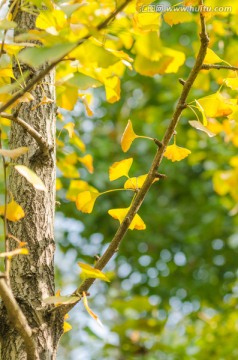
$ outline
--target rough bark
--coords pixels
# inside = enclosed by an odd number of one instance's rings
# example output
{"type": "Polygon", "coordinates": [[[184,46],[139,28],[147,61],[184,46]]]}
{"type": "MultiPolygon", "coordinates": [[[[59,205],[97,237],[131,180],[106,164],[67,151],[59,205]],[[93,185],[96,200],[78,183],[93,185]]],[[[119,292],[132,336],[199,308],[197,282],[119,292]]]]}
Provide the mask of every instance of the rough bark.
{"type": "MultiPolygon", "coordinates": [[[[35,99],[33,102],[21,103],[14,108],[14,113],[28,123],[43,136],[49,145],[53,145],[53,150],[46,155],[41,152],[36,141],[18,124],[12,123],[9,146],[12,149],[26,145],[30,150],[27,154],[19,158],[18,163],[23,164],[33,170],[41,179],[47,188],[46,192],[37,190],[11,166],[9,181],[9,193],[25,211],[25,216],[21,221],[8,223],[9,233],[28,244],[29,256],[15,256],[11,262],[10,281],[14,295],[32,328],[39,358],[43,360],[52,360],[56,358],[56,352],[59,339],[62,333],[63,319],[54,319],[55,314],[49,315],[47,311],[47,307],[42,300],[47,297],[54,295],[54,252],[55,248],[54,239],[55,184],[55,103],[54,71],[51,71],[31,92],[35,99]],[[37,106],[44,96],[50,97],[54,102],[37,106]]],[[[26,360],[26,355],[22,338],[10,325],[3,308],[3,314],[0,335],[2,339],[1,360],[26,360]]],[[[19,11],[14,21],[18,23],[18,31],[27,31],[35,27],[35,16],[19,11]]],[[[35,76],[37,71],[42,71],[43,67],[36,70],[30,69],[31,75],[35,76]]],[[[14,249],[16,245],[15,241],[10,240],[10,249],[14,249]]],[[[19,70],[16,64],[14,76],[19,77],[19,70]]],[[[25,65],[21,65],[23,70],[27,69],[25,65]]]]}

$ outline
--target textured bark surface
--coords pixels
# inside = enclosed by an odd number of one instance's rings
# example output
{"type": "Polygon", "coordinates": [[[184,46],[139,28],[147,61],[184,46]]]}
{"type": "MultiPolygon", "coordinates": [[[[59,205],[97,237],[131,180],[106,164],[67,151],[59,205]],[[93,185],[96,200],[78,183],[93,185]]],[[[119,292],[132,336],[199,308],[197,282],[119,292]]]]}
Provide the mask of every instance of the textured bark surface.
{"type": "MultiPolygon", "coordinates": [[[[52,360],[56,358],[57,345],[62,332],[63,320],[54,318],[48,314],[47,308],[42,301],[46,297],[54,295],[54,252],[55,248],[54,239],[55,186],[55,149],[47,156],[43,156],[35,140],[19,125],[12,122],[9,146],[12,149],[26,145],[30,151],[25,155],[20,157],[17,162],[31,168],[41,179],[47,188],[47,192],[36,190],[12,166],[9,179],[9,193],[25,211],[25,216],[21,221],[8,223],[9,233],[28,244],[29,256],[17,256],[12,259],[10,277],[12,290],[28,321],[33,330],[40,360],[52,360]]],[[[55,148],[55,102],[37,106],[45,95],[55,101],[54,72],[52,72],[30,92],[36,100],[26,103],[21,103],[13,110],[18,112],[18,116],[22,118],[41,134],[49,144],[55,148]]],[[[26,356],[22,339],[16,331],[8,324],[7,315],[3,315],[0,333],[2,339],[1,360],[25,360],[26,356]]],[[[31,29],[35,27],[35,17],[27,13],[18,11],[17,16],[14,20],[18,23],[18,31],[31,29]]],[[[16,245],[15,241],[10,241],[10,249],[14,249],[16,245]]],[[[16,64],[15,74],[19,78],[19,70],[16,64]]],[[[36,74],[36,70],[30,69],[32,76],[36,74]]],[[[23,72],[27,69],[23,64],[23,72]]]]}

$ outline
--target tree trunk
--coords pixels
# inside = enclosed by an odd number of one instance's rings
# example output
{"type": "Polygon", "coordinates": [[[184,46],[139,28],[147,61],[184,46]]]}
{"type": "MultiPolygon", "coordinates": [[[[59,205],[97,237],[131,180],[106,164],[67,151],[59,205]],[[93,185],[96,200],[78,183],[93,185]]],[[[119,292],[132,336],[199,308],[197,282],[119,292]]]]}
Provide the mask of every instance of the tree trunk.
{"type": "MultiPolygon", "coordinates": [[[[23,119],[42,135],[49,145],[53,145],[53,150],[49,155],[44,155],[39,151],[39,147],[34,139],[19,125],[12,123],[9,145],[11,149],[27,145],[29,152],[25,155],[20,157],[17,162],[26,166],[34,171],[41,179],[47,188],[46,192],[37,190],[11,166],[8,189],[9,197],[13,196],[14,200],[24,209],[25,217],[17,222],[8,222],[9,233],[28,244],[29,256],[22,255],[13,257],[11,264],[10,278],[12,290],[34,333],[39,359],[44,360],[51,360],[56,359],[56,352],[59,339],[62,333],[63,319],[55,319],[54,311],[51,316],[42,300],[47,297],[55,294],[54,278],[54,252],[55,248],[54,235],[55,189],[55,114],[56,113],[54,79],[54,71],[51,71],[31,92],[35,100],[18,104],[13,110],[23,119]],[[39,105],[44,95],[55,102],[39,105]]],[[[2,339],[1,360],[23,360],[27,358],[21,336],[11,328],[5,315],[0,332],[2,339]]],[[[35,28],[35,16],[19,10],[15,19],[18,25],[17,32],[26,32],[30,29],[35,28]]],[[[19,68],[16,63],[14,71],[17,79],[20,75],[19,68]]],[[[35,76],[38,71],[42,71],[43,67],[36,70],[30,69],[31,76],[35,76]]],[[[10,249],[16,248],[16,241],[10,240],[10,249]]],[[[22,64],[22,71],[29,70],[26,66],[22,64]]]]}

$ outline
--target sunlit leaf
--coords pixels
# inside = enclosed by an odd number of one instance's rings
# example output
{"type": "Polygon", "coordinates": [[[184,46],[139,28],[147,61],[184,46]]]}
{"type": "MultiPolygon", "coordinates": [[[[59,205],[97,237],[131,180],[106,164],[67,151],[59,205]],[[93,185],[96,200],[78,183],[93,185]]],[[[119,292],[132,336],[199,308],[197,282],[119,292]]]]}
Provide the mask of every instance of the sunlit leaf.
{"type": "Polygon", "coordinates": [[[86,149],[85,145],[82,140],[81,140],[79,136],[78,136],[74,133],[70,141],[70,143],[71,143],[76,146],[83,152],[85,152],[85,148],[86,149]]]}
{"type": "Polygon", "coordinates": [[[120,80],[117,76],[113,76],[113,77],[105,79],[104,83],[106,92],[106,98],[109,103],[113,103],[119,100],[120,98],[120,90],[121,92],[120,85],[120,80]]]}
{"type": "Polygon", "coordinates": [[[54,296],[48,297],[43,300],[44,303],[51,304],[72,304],[77,302],[81,298],[74,296],[59,296],[58,295],[54,296]]]}
{"type": "Polygon", "coordinates": [[[206,133],[209,137],[213,137],[217,135],[211,131],[200,122],[195,120],[191,120],[193,121],[189,121],[189,124],[194,128],[201,131],[206,133]]]}
{"type": "Polygon", "coordinates": [[[233,112],[232,106],[234,105],[230,103],[229,99],[224,98],[221,94],[217,92],[217,93],[201,98],[197,100],[201,106],[204,110],[206,116],[209,117],[216,117],[227,116],[233,112]]]}
{"type": "Polygon", "coordinates": [[[92,186],[89,185],[86,181],[82,180],[71,180],[69,188],[66,194],[66,199],[73,201],[76,201],[77,196],[80,192],[88,190],[89,191],[93,192],[97,192],[97,189],[92,186]]]}
{"type": "Polygon", "coordinates": [[[54,28],[57,32],[57,30],[61,30],[62,28],[67,27],[67,21],[65,13],[61,10],[55,9],[53,11],[48,10],[42,11],[42,9],[36,20],[36,27],[43,30],[50,31],[51,28],[54,28]]]}
{"type": "MultiPolygon", "coordinates": [[[[129,178],[125,183],[124,186],[125,189],[129,189],[136,190],[140,189],[143,185],[146,179],[148,174],[144,174],[146,175],[143,175],[136,177],[129,178]]],[[[155,179],[153,182],[153,183],[159,180],[160,179],[155,179]]]]}
{"type": "MultiPolygon", "coordinates": [[[[6,217],[8,220],[14,222],[19,220],[23,218],[25,215],[24,211],[20,205],[18,204],[13,200],[11,202],[7,204],[6,217]]],[[[4,216],[5,208],[5,206],[3,205],[1,206],[0,207],[0,215],[3,216],[4,216]]]]}
{"type": "Polygon", "coordinates": [[[77,209],[85,213],[91,213],[93,209],[95,202],[97,198],[100,194],[97,190],[97,192],[88,191],[85,191],[81,192],[77,195],[76,202],[77,209]]]}
{"type": "Polygon", "coordinates": [[[176,10],[174,11],[168,11],[163,14],[163,18],[165,22],[172,26],[176,24],[193,21],[194,17],[193,16],[190,12],[186,11],[180,11],[176,10]]]}
{"type": "Polygon", "coordinates": [[[35,189],[43,191],[47,191],[47,190],[44,184],[40,178],[36,175],[37,174],[27,167],[23,165],[16,165],[15,168],[23,177],[25,177],[28,182],[32,184],[35,189]]]}
{"type": "Polygon", "coordinates": [[[225,84],[229,87],[234,90],[238,90],[238,77],[234,77],[236,78],[228,78],[224,79],[225,84]]]}
{"type": "Polygon", "coordinates": [[[128,177],[128,173],[130,169],[133,162],[133,158],[129,158],[118,162],[113,163],[111,167],[109,169],[109,177],[110,181],[112,181],[124,176],[128,177]]]}
{"type": "Polygon", "coordinates": [[[89,172],[90,173],[92,174],[94,170],[93,163],[93,159],[92,155],[88,154],[83,157],[78,157],[78,159],[81,163],[85,165],[85,166],[89,172]]]}
{"type": "Polygon", "coordinates": [[[10,257],[18,255],[28,255],[29,253],[28,249],[24,248],[19,248],[17,249],[16,249],[12,251],[0,253],[0,257],[10,257]]]}
{"type": "MultiPolygon", "coordinates": [[[[119,220],[120,223],[120,225],[126,216],[130,208],[129,206],[129,208],[125,208],[111,209],[107,213],[115,219],[119,220]]],[[[129,227],[129,229],[134,230],[134,229],[138,230],[142,230],[146,229],[146,225],[138,214],[136,214],[131,223],[129,227]]]]}
{"type": "Polygon", "coordinates": [[[167,147],[165,152],[163,156],[167,158],[168,159],[173,161],[171,162],[180,161],[187,157],[191,152],[191,151],[185,148],[180,147],[175,144],[174,144],[167,147]]]}
{"type": "Polygon", "coordinates": [[[7,30],[15,28],[17,25],[17,23],[16,22],[7,20],[8,19],[2,19],[4,20],[0,20],[0,29],[3,30],[7,30]]]}
{"type": "Polygon", "coordinates": [[[97,321],[98,325],[99,324],[102,328],[103,326],[99,318],[91,309],[88,304],[87,297],[84,291],[83,294],[83,300],[82,298],[85,308],[89,314],[93,319],[97,321]]]}
{"type": "Polygon", "coordinates": [[[72,122],[67,123],[66,126],[65,124],[63,128],[67,130],[70,138],[71,138],[73,137],[75,124],[72,122]]]}
{"type": "Polygon", "coordinates": [[[128,122],[121,139],[121,147],[124,152],[127,152],[129,149],[131,145],[134,140],[134,139],[138,137],[135,133],[133,129],[132,123],[131,120],[128,120],[128,122]]]}
{"type": "Polygon", "coordinates": [[[90,266],[90,265],[79,262],[78,263],[78,264],[82,271],[81,275],[80,275],[83,280],[88,279],[86,278],[91,278],[100,279],[107,282],[110,282],[106,275],[99,270],[90,266]]]}
{"type": "Polygon", "coordinates": [[[65,333],[71,330],[72,328],[72,327],[68,322],[64,321],[63,328],[63,332],[65,333]]]}
{"type": "Polygon", "coordinates": [[[205,126],[206,126],[208,122],[206,117],[205,112],[203,108],[199,102],[200,101],[195,100],[197,107],[201,113],[202,114],[203,124],[205,126]]]}
{"type": "Polygon", "coordinates": [[[16,104],[20,103],[24,103],[29,102],[35,100],[33,95],[29,92],[25,92],[15,103],[16,104]]]}
{"type": "Polygon", "coordinates": [[[207,48],[206,57],[205,55],[204,63],[207,64],[211,64],[223,62],[223,61],[214,51],[209,48],[207,48]]]}
{"type": "Polygon", "coordinates": [[[4,156],[5,157],[9,157],[13,159],[15,159],[28,152],[28,147],[21,147],[14,149],[10,150],[0,149],[0,155],[4,156]]]}
{"type": "Polygon", "coordinates": [[[48,47],[41,47],[27,48],[21,51],[18,56],[20,61],[33,67],[38,67],[43,64],[47,62],[52,62],[57,60],[63,56],[68,54],[75,46],[75,44],[69,43],[63,43],[59,44],[55,44],[54,46],[48,47]]]}

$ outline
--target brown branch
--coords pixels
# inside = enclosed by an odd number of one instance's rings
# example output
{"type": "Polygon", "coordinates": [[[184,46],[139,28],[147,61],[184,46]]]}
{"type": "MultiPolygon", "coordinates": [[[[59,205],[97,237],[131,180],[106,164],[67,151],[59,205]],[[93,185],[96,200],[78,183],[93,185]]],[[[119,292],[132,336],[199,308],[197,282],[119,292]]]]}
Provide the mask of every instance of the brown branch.
{"type": "Polygon", "coordinates": [[[42,152],[45,153],[49,152],[51,150],[51,146],[46,142],[42,135],[39,134],[35,129],[22,119],[20,117],[16,116],[6,113],[0,113],[0,116],[4,118],[8,119],[16,123],[26,130],[36,141],[38,144],[42,152]]]}
{"type": "Polygon", "coordinates": [[[238,67],[234,66],[225,65],[209,64],[204,64],[201,66],[201,70],[206,70],[215,69],[219,70],[223,69],[235,71],[238,71],[238,67]]]}
{"type": "MultiPolygon", "coordinates": [[[[183,88],[174,112],[172,118],[166,131],[160,146],[159,146],[151,166],[147,177],[142,187],[135,198],[129,210],[127,215],[119,227],[113,239],[104,253],[97,262],[95,266],[96,269],[102,270],[105,266],[118,250],[121,243],[128,230],[129,227],[133,219],[143,202],[145,197],[158,173],[157,172],[163,158],[164,152],[174,133],[182,112],[186,107],[186,100],[194,82],[198,75],[204,60],[209,42],[209,38],[206,29],[205,19],[202,13],[200,13],[201,30],[200,37],[200,48],[194,65],[187,79],[184,83],[183,88]]],[[[81,295],[83,291],[87,292],[90,287],[94,283],[95,279],[86,279],[72,295],[81,295]]],[[[63,314],[67,313],[75,304],[63,305],[57,309],[63,314]]],[[[204,1],[200,1],[200,5],[202,5],[204,1]]]]}
{"type": "MultiPolygon", "coordinates": [[[[74,47],[63,55],[57,60],[53,62],[49,65],[46,68],[30,81],[29,81],[27,85],[18,92],[10,99],[3,105],[0,108],[0,112],[3,112],[22,96],[27,92],[29,91],[38,83],[58,64],[63,60],[65,56],[67,56],[70,52],[74,50],[81,45],[93,35],[89,34],[84,37],[85,38],[80,39],[74,47]]],[[[99,31],[105,28],[108,24],[110,22],[115,18],[117,14],[125,8],[132,0],[127,0],[123,3],[114,11],[102,22],[95,29],[99,31]]]]}
{"type": "Polygon", "coordinates": [[[27,360],[36,360],[39,358],[36,354],[36,350],[35,343],[32,337],[32,330],[29,325],[25,316],[16,301],[10,288],[8,287],[3,275],[5,274],[0,274],[0,295],[7,310],[8,315],[9,319],[15,328],[23,338],[27,355],[27,360]]]}

